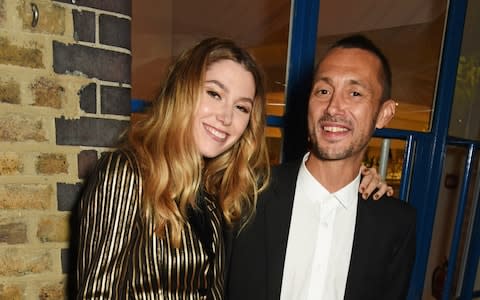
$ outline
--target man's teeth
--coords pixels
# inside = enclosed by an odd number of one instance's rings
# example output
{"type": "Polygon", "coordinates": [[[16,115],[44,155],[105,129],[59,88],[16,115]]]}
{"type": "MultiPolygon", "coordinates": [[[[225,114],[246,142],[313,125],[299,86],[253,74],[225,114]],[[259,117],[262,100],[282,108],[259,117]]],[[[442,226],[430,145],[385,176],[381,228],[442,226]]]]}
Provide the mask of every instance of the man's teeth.
{"type": "Polygon", "coordinates": [[[325,126],[324,129],[325,131],[334,132],[343,132],[347,131],[347,129],[343,127],[337,127],[329,126],[325,126]]]}

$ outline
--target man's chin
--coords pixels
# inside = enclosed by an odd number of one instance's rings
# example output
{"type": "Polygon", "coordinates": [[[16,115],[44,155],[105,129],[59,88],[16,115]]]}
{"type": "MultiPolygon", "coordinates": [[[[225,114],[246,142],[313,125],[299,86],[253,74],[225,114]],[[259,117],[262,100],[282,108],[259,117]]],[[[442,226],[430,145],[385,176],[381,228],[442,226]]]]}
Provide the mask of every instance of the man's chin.
{"type": "Polygon", "coordinates": [[[311,149],[311,154],[317,158],[317,159],[327,161],[333,161],[345,159],[351,156],[352,154],[351,148],[343,151],[339,150],[334,151],[323,149],[311,149]]]}

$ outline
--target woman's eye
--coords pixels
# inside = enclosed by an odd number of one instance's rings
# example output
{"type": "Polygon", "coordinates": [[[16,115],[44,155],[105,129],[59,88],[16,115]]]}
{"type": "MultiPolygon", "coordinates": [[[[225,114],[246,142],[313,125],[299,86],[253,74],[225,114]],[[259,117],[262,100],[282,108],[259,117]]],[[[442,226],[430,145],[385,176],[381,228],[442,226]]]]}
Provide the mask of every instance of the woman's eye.
{"type": "Polygon", "coordinates": [[[240,111],[244,113],[248,113],[246,114],[250,113],[250,108],[246,106],[238,105],[235,107],[240,111]]]}
{"type": "Polygon", "coordinates": [[[207,94],[211,97],[216,99],[219,100],[221,99],[221,97],[217,92],[209,90],[207,90],[207,94]]]}

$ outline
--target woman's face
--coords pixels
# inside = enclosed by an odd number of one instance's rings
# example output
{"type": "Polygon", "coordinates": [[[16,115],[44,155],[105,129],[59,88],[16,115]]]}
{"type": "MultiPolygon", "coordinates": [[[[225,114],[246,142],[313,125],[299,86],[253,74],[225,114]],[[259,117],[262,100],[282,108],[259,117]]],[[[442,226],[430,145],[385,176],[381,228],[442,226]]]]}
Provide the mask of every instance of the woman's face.
{"type": "Polygon", "coordinates": [[[247,127],[253,106],[253,102],[255,97],[255,83],[252,74],[245,69],[242,65],[231,60],[221,60],[210,65],[206,72],[202,88],[198,105],[194,115],[193,132],[195,143],[203,157],[212,158],[218,156],[232,147],[240,138],[247,127]]]}

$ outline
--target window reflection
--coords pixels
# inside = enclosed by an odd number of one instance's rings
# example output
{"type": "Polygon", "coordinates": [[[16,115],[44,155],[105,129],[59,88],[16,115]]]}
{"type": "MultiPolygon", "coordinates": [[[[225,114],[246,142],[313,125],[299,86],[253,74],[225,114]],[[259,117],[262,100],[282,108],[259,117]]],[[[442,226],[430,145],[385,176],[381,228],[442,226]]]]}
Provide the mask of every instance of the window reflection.
{"type": "Polygon", "coordinates": [[[387,127],[418,131],[429,131],[436,86],[437,77],[447,6],[447,0],[406,1],[380,0],[350,1],[321,0],[320,5],[320,11],[318,33],[317,57],[324,53],[329,44],[338,39],[354,33],[362,33],[375,42],[388,58],[391,65],[393,76],[392,97],[398,103],[396,115],[387,127]]]}
{"type": "MultiPolygon", "coordinates": [[[[391,139],[387,150],[389,155],[386,159],[386,166],[385,179],[389,185],[394,188],[394,197],[399,197],[400,187],[400,181],[402,176],[403,166],[403,160],[405,152],[406,142],[403,140],[391,139]]],[[[372,138],[366,152],[363,163],[369,167],[374,167],[378,170],[380,170],[380,164],[381,150],[383,139],[379,138],[372,138]]]]}
{"type": "Polygon", "coordinates": [[[480,35],[480,1],[469,1],[467,11],[464,28],[461,53],[457,70],[457,75],[455,91],[449,130],[449,135],[462,138],[476,140],[480,140],[480,123],[477,115],[480,110],[480,44],[478,38],[480,35]]]}
{"type": "MultiPolygon", "coordinates": [[[[210,0],[204,1],[182,0],[145,0],[132,2],[132,98],[151,100],[156,94],[165,70],[172,58],[201,39],[211,35],[231,38],[241,45],[249,49],[265,70],[268,96],[268,115],[283,116],[285,98],[284,93],[291,0],[232,1],[210,0]]],[[[388,127],[419,131],[429,131],[433,104],[447,4],[447,0],[404,1],[390,0],[366,0],[362,1],[348,0],[321,0],[320,5],[317,51],[319,56],[330,43],[348,34],[360,32],[366,35],[379,45],[390,59],[393,73],[393,97],[398,103],[396,116],[388,127]]],[[[282,133],[279,128],[268,127],[267,132],[273,164],[279,162],[282,133]]]]}
{"type": "MultiPolygon", "coordinates": [[[[184,0],[144,0],[142,1],[132,1],[132,98],[149,101],[155,97],[166,69],[173,58],[177,56],[183,51],[202,39],[211,36],[230,38],[249,50],[263,68],[266,76],[267,95],[268,103],[267,113],[271,115],[282,116],[284,105],[285,72],[287,57],[290,10],[290,0],[231,1],[211,0],[202,1],[184,0]]],[[[268,127],[267,132],[270,155],[272,163],[278,163],[280,159],[281,132],[279,128],[268,127]]],[[[134,120],[139,116],[132,116],[134,120]]]]}

